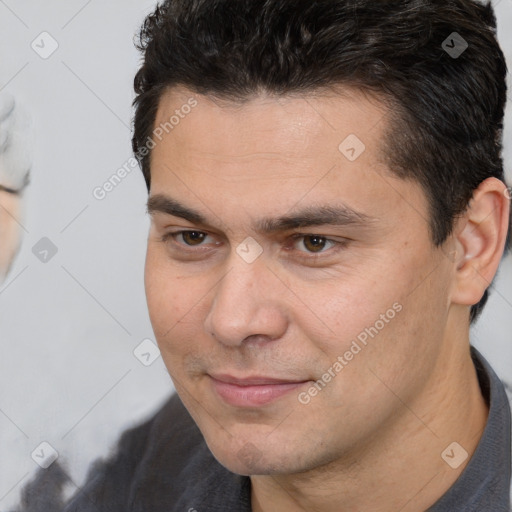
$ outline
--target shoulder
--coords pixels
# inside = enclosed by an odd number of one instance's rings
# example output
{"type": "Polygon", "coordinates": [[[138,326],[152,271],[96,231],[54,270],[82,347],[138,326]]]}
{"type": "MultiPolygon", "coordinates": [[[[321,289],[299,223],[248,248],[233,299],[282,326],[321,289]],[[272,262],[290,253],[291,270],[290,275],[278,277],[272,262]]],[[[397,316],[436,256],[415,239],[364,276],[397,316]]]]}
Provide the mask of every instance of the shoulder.
{"type": "Polygon", "coordinates": [[[96,460],[90,467],[84,484],[75,493],[67,503],[63,503],[62,490],[68,479],[65,470],[56,462],[47,470],[39,472],[34,481],[24,488],[21,506],[16,512],[117,512],[171,512],[194,509],[225,511],[227,502],[234,505],[229,509],[250,510],[249,479],[229,472],[211,454],[200,431],[177,395],[173,394],[152,417],[134,427],[124,431],[114,449],[108,457],[96,460]]]}
{"type": "Polygon", "coordinates": [[[172,395],[167,401],[151,418],[140,424],[123,432],[113,453],[106,459],[97,460],[91,465],[84,486],[75,494],[64,508],[64,512],[95,512],[111,510],[131,510],[134,501],[138,501],[145,488],[154,492],[161,486],[179,485],[180,472],[204,441],[200,432],[177,395],[172,395]]]}

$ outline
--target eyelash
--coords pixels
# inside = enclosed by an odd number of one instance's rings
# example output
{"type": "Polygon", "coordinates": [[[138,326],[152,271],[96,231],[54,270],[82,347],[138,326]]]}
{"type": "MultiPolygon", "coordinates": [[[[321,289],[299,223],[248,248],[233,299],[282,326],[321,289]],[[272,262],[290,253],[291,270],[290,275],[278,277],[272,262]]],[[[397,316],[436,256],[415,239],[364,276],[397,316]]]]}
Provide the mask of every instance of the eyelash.
{"type": "MultiPolygon", "coordinates": [[[[186,245],[181,244],[176,241],[176,237],[188,233],[203,234],[209,236],[207,233],[201,231],[191,230],[181,230],[183,231],[170,232],[162,236],[159,241],[166,244],[171,240],[173,244],[178,245],[180,249],[190,253],[197,253],[198,250],[186,245]],[[184,249],[184,247],[189,247],[190,249],[184,249]]],[[[299,239],[303,239],[309,237],[315,237],[320,238],[330,243],[334,244],[334,253],[348,246],[349,240],[339,241],[333,240],[323,236],[309,233],[310,234],[295,234],[290,237],[295,241],[299,239]]],[[[301,256],[303,259],[311,261],[316,260],[323,257],[326,253],[330,255],[330,251],[329,250],[318,253],[310,253],[299,251],[302,254],[309,254],[309,256],[301,256]]],[[[195,247],[201,247],[200,245],[195,247]]]]}

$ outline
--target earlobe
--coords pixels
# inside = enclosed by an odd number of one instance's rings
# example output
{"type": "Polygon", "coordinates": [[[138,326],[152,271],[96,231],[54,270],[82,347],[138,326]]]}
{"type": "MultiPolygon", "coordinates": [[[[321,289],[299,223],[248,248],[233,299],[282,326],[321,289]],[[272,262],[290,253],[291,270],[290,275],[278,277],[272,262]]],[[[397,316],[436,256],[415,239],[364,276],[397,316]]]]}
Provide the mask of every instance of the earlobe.
{"type": "Polygon", "coordinates": [[[455,235],[457,250],[455,288],[452,295],[452,303],[471,306],[478,303],[486,290],[491,284],[495,276],[504,251],[508,231],[510,210],[510,202],[506,184],[495,178],[488,178],[476,189],[467,210],[459,220],[455,235]]]}

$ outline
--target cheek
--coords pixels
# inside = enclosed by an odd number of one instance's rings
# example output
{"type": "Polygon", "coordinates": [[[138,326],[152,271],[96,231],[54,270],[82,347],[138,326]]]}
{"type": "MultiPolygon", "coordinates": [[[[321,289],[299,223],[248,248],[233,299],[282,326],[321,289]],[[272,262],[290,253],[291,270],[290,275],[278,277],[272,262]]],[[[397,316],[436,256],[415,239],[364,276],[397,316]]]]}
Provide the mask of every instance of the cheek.
{"type": "Polygon", "coordinates": [[[150,242],[147,251],[144,277],[146,297],[149,315],[155,336],[162,352],[181,352],[192,346],[195,335],[202,329],[203,323],[199,316],[203,302],[201,298],[207,294],[207,287],[204,279],[194,279],[181,275],[177,268],[171,264],[164,251],[150,242]]]}
{"type": "Polygon", "coordinates": [[[392,310],[390,316],[394,315],[393,305],[401,294],[388,283],[384,283],[382,277],[374,276],[369,271],[354,273],[346,278],[318,283],[305,294],[301,311],[297,311],[296,321],[304,326],[304,332],[309,332],[310,336],[321,340],[320,343],[330,345],[332,349],[341,350],[367,328],[374,325],[380,319],[380,315],[392,310]],[[318,329],[319,338],[312,332],[311,328],[318,329]]]}
{"type": "Polygon", "coordinates": [[[158,341],[174,328],[178,321],[183,316],[182,305],[186,298],[187,290],[180,285],[179,278],[170,270],[171,268],[156,243],[149,242],[147,250],[145,268],[145,289],[149,315],[151,320],[152,326],[158,341]]]}
{"type": "MultiPolygon", "coordinates": [[[[303,314],[296,317],[302,329],[320,350],[330,358],[332,364],[338,356],[343,356],[346,351],[357,352],[357,356],[348,353],[352,366],[364,365],[375,358],[388,362],[392,357],[394,366],[404,364],[411,349],[411,341],[425,325],[423,318],[427,304],[432,300],[433,291],[418,285],[422,279],[412,261],[399,260],[391,254],[388,258],[383,257],[365,266],[365,271],[354,272],[345,279],[340,279],[311,289],[306,303],[314,313],[303,307],[303,314]]],[[[434,313],[427,313],[432,317],[434,313]]]]}

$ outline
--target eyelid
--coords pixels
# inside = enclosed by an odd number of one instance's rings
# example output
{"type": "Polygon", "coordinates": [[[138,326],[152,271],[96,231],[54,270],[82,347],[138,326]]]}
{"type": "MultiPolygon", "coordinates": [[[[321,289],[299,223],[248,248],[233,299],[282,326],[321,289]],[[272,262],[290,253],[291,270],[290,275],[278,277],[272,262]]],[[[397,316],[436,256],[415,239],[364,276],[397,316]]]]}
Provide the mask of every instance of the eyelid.
{"type": "MultiPolygon", "coordinates": [[[[301,256],[305,259],[311,260],[329,256],[344,248],[351,240],[345,238],[341,241],[335,240],[327,237],[327,236],[315,233],[295,233],[287,237],[293,241],[292,246],[295,245],[296,240],[303,239],[307,237],[318,237],[323,239],[327,242],[330,242],[335,245],[328,250],[317,253],[297,250],[295,251],[306,256],[301,256]]],[[[180,229],[182,230],[165,233],[159,240],[164,243],[171,238],[175,244],[185,252],[195,253],[201,250],[204,251],[203,245],[191,246],[177,242],[175,238],[180,235],[191,232],[196,233],[203,234],[207,236],[214,236],[204,231],[193,229],[180,229]]],[[[214,245],[219,245],[219,241],[214,245]]]]}
{"type": "MultiPolygon", "coordinates": [[[[174,239],[178,236],[187,233],[196,233],[203,234],[207,236],[213,236],[208,233],[202,230],[190,229],[182,230],[176,231],[171,231],[166,233],[158,239],[165,244],[169,239],[172,239],[174,244],[178,245],[180,248],[184,248],[185,251],[198,252],[196,251],[204,246],[202,245],[194,246],[190,246],[178,242],[174,239]]],[[[219,245],[218,241],[215,245],[219,245]]]]}
{"type": "Polygon", "coordinates": [[[326,254],[332,254],[332,250],[338,247],[344,243],[331,239],[324,235],[313,233],[298,233],[290,236],[293,242],[293,247],[297,240],[304,239],[308,237],[316,237],[324,239],[327,242],[334,244],[334,246],[330,249],[316,253],[312,252],[302,251],[297,251],[300,253],[310,255],[307,257],[311,258],[316,256],[319,257],[326,254]]]}

